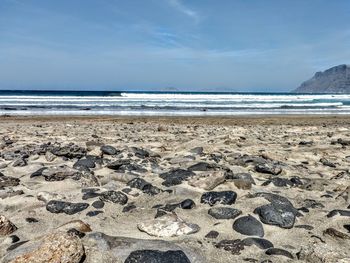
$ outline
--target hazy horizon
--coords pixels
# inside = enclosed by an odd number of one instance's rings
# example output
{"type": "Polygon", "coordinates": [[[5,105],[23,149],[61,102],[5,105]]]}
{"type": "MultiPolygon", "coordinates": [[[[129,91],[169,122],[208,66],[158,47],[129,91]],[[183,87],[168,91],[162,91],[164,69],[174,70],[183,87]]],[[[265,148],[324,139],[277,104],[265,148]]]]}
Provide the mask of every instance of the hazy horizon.
{"type": "Polygon", "coordinates": [[[2,0],[0,4],[0,89],[51,90],[166,91],[197,91],[246,92],[289,92],[314,75],[314,73],[337,65],[350,63],[350,2],[346,0],[330,1],[322,0],[306,1],[300,0],[292,1],[270,0],[266,1],[160,0],[141,1],[97,0],[76,1],[30,0],[2,0]]]}

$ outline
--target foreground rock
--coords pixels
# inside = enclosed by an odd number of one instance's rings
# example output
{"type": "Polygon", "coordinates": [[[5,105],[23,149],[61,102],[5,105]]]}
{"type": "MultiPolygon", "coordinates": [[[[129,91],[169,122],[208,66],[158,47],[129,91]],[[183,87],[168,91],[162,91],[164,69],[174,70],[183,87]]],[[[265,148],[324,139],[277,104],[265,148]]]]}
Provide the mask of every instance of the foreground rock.
{"type": "Polygon", "coordinates": [[[17,228],[9,219],[8,219],[3,215],[0,215],[0,236],[4,236],[9,235],[18,229],[17,228]]]}
{"type": "Polygon", "coordinates": [[[208,192],[204,193],[201,197],[201,203],[209,204],[211,206],[216,205],[214,204],[218,203],[226,205],[230,205],[235,203],[237,196],[236,192],[230,191],[213,192],[215,191],[212,192],[208,192]]]}
{"type": "Polygon", "coordinates": [[[50,200],[46,205],[47,212],[48,211],[52,213],[64,213],[70,215],[80,212],[84,210],[89,207],[89,204],[85,203],[74,203],[61,201],[55,200],[50,200]]]}
{"type": "Polygon", "coordinates": [[[77,236],[71,235],[67,233],[61,232],[46,235],[40,242],[30,242],[26,244],[21,246],[17,249],[13,251],[6,256],[3,262],[20,263],[52,263],[56,262],[65,263],[80,263],[85,253],[84,248],[80,240],[77,236]]]}
{"type": "Polygon", "coordinates": [[[262,225],[257,219],[250,215],[246,216],[244,216],[237,219],[233,224],[233,229],[239,233],[245,235],[252,236],[256,236],[263,237],[264,235],[264,230],[262,225]]]}
{"type": "Polygon", "coordinates": [[[167,237],[180,236],[195,233],[199,231],[199,226],[195,224],[188,223],[181,219],[174,213],[168,214],[161,217],[144,222],[138,224],[137,226],[140,231],[145,232],[151,236],[162,237],[167,237]]]}
{"type": "Polygon", "coordinates": [[[138,250],[132,252],[125,261],[125,263],[146,263],[144,262],[151,263],[190,263],[189,259],[187,257],[184,253],[184,252],[179,250],[175,251],[169,251],[149,250],[138,250]]]}

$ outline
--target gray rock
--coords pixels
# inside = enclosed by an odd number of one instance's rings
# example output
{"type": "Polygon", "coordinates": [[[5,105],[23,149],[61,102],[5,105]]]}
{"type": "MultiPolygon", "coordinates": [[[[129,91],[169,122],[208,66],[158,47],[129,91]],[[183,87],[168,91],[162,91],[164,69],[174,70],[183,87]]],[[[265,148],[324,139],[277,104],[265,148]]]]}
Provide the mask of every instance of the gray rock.
{"type": "Polygon", "coordinates": [[[10,187],[19,185],[20,179],[12,177],[6,176],[2,173],[0,171],[0,189],[4,189],[6,187],[10,187]]]}
{"type": "Polygon", "coordinates": [[[184,252],[180,250],[174,250],[176,251],[171,250],[167,251],[151,250],[138,250],[132,252],[125,261],[125,263],[179,263],[191,263],[184,252]]]}
{"type": "Polygon", "coordinates": [[[115,147],[108,145],[104,145],[103,147],[102,145],[100,149],[103,154],[110,155],[114,155],[119,153],[119,152],[115,147]]]}
{"type": "Polygon", "coordinates": [[[272,163],[264,162],[266,163],[260,163],[255,165],[255,169],[257,172],[269,174],[276,175],[280,174],[282,172],[282,168],[278,165],[276,165],[272,163]]]}
{"type": "Polygon", "coordinates": [[[244,216],[237,219],[235,221],[233,224],[233,229],[239,233],[250,236],[256,236],[263,237],[264,235],[264,231],[263,226],[257,219],[250,215],[246,216],[244,216]]]}
{"type": "Polygon", "coordinates": [[[310,79],[304,82],[295,90],[292,92],[301,93],[350,93],[350,65],[339,65],[334,67],[333,67],[322,72],[318,72],[310,79]]]}
{"type": "Polygon", "coordinates": [[[89,206],[89,204],[85,203],[74,203],[62,201],[54,200],[50,200],[46,205],[47,212],[48,211],[52,213],[64,213],[70,215],[80,212],[88,208],[89,206]]]}
{"type": "Polygon", "coordinates": [[[106,191],[101,193],[100,196],[100,200],[103,201],[109,202],[116,203],[123,205],[125,205],[128,201],[128,197],[123,193],[119,191],[109,190],[111,191],[106,191]]]}
{"type": "Polygon", "coordinates": [[[217,192],[211,191],[213,192],[205,192],[201,197],[201,203],[210,204],[208,205],[212,206],[217,203],[223,204],[226,205],[230,205],[235,203],[237,196],[237,195],[235,192],[231,191],[225,191],[217,192]]]}
{"type": "Polygon", "coordinates": [[[294,259],[294,256],[288,251],[283,249],[277,248],[270,248],[265,251],[265,253],[268,255],[273,255],[284,256],[291,259],[294,259]]]}
{"type": "Polygon", "coordinates": [[[207,213],[216,219],[233,219],[242,214],[242,211],[240,210],[228,207],[213,207],[215,208],[210,208],[207,213]]]}

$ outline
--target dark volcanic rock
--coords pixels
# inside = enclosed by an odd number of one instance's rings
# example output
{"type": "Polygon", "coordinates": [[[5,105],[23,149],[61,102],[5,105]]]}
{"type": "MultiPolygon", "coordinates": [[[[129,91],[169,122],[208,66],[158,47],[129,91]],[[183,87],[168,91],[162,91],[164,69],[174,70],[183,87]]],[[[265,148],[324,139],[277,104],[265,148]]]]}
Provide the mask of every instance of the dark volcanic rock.
{"type": "Polygon", "coordinates": [[[100,209],[104,207],[104,202],[99,200],[95,201],[92,203],[92,205],[93,207],[97,209],[100,209]]]}
{"type": "Polygon", "coordinates": [[[337,215],[350,217],[350,210],[342,210],[336,209],[338,210],[333,210],[328,213],[327,216],[329,218],[333,217],[337,215]]]}
{"type": "Polygon", "coordinates": [[[135,178],[133,179],[126,184],[129,186],[129,187],[138,189],[142,191],[147,194],[151,195],[155,195],[161,192],[161,189],[158,188],[149,183],[143,179],[141,178],[135,178]]]}
{"type": "Polygon", "coordinates": [[[89,211],[86,215],[90,217],[93,217],[98,215],[99,214],[103,213],[103,211],[96,210],[94,211],[89,211]]]}
{"type": "Polygon", "coordinates": [[[168,187],[181,184],[182,182],[183,181],[195,175],[195,173],[191,171],[178,168],[177,168],[168,172],[160,174],[159,177],[163,179],[165,181],[161,184],[168,187]]]}
{"type": "Polygon", "coordinates": [[[278,165],[276,165],[272,163],[264,162],[266,163],[260,163],[255,165],[255,169],[257,172],[269,174],[276,175],[280,174],[282,172],[282,168],[278,165]]]}
{"type": "Polygon", "coordinates": [[[61,166],[48,168],[42,171],[41,173],[43,177],[44,177],[46,181],[61,181],[67,178],[78,179],[81,177],[81,172],[80,172],[65,165],[61,166]]]}
{"type": "Polygon", "coordinates": [[[237,196],[237,195],[235,192],[231,191],[225,191],[217,192],[214,191],[210,192],[205,192],[201,197],[201,203],[210,204],[208,205],[212,206],[217,203],[223,204],[226,205],[230,205],[235,203],[237,196]]]}
{"type": "Polygon", "coordinates": [[[210,208],[207,213],[216,219],[233,219],[242,214],[242,211],[240,210],[228,207],[213,207],[215,208],[210,208]]]}
{"type": "Polygon", "coordinates": [[[54,154],[54,155],[69,158],[69,159],[76,158],[81,158],[86,155],[86,149],[72,143],[65,146],[59,147],[61,146],[55,147],[50,151],[54,154]]]}
{"type": "Polygon", "coordinates": [[[127,258],[124,263],[191,263],[187,256],[186,255],[183,251],[179,250],[172,251],[172,250],[167,251],[151,250],[136,250],[138,251],[133,251],[127,258]]]}
{"type": "Polygon", "coordinates": [[[267,249],[275,246],[268,240],[262,238],[258,238],[250,237],[248,238],[244,238],[246,239],[242,240],[243,245],[246,246],[256,245],[258,247],[262,249],[267,249]]]}
{"type": "Polygon", "coordinates": [[[302,93],[350,93],[350,66],[346,65],[339,65],[334,67],[333,67],[322,72],[318,72],[310,79],[302,83],[300,87],[299,87],[293,92],[302,93]]]}
{"type": "Polygon", "coordinates": [[[47,167],[43,167],[34,172],[30,175],[30,178],[41,176],[42,176],[42,172],[47,169],[47,167]]]}
{"type": "Polygon", "coordinates": [[[26,159],[22,158],[19,158],[15,160],[12,165],[14,167],[22,167],[27,165],[27,163],[26,159]]]}
{"type": "Polygon", "coordinates": [[[216,238],[219,236],[219,232],[213,230],[209,232],[205,235],[205,238],[215,239],[216,238]]]}
{"type": "Polygon", "coordinates": [[[350,234],[350,224],[347,224],[343,226],[350,234]]]}
{"type": "Polygon", "coordinates": [[[84,168],[95,168],[96,165],[95,164],[94,160],[91,158],[84,158],[86,159],[81,159],[76,162],[73,166],[73,168],[78,169],[82,169],[82,167],[84,171],[84,168]]]}
{"type": "Polygon", "coordinates": [[[215,247],[218,248],[223,249],[226,251],[230,251],[231,253],[235,255],[239,255],[242,250],[244,250],[244,246],[241,240],[239,239],[235,239],[237,240],[223,240],[216,244],[215,247]]]}
{"type": "Polygon", "coordinates": [[[336,238],[350,240],[350,236],[344,233],[333,228],[327,228],[323,233],[324,235],[328,235],[336,238]]]}
{"type": "Polygon", "coordinates": [[[260,218],[261,221],[266,224],[280,226],[278,227],[285,228],[292,228],[294,224],[296,216],[296,212],[295,208],[289,205],[288,205],[272,202],[272,203],[265,205],[259,207],[254,210],[254,213],[258,214],[260,218]]]}
{"type": "Polygon", "coordinates": [[[11,187],[19,185],[20,179],[12,177],[6,176],[0,172],[0,189],[2,189],[6,187],[11,187]]]}
{"type": "Polygon", "coordinates": [[[190,199],[186,199],[184,200],[180,203],[179,204],[180,208],[185,209],[193,209],[191,208],[195,207],[195,202],[192,200],[190,199]]]}
{"type": "Polygon", "coordinates": [[[189,167],[188,168],[189,171],[207,171],[212,170],[218,168],[218,165],[216,164],[212,164],[204,162],[200,162],[198,163],[193,165],[189,167]]]}
{"type": "Polygon", "coordinates": [[[270,248],[265,251],[265,253],[268,255],[273,255],[284,256],[291,259],[294,259],[294,257],[290,252],[283,249],[277,248],[270,248]]]}
{"type": "Polygon", "coordinates": [[[100,149],[103,154],[112,155],[118,154],[119,152],[115,147],[107,145],[104,145],[103,147],[102,145],[100,149]]]}
{"type": "Polygon", "coordinates": [[[150,156],[150,153],[146,150],[141,148],[135,147],[131,147],[131,149],[135,155],[137,157],[142,159],[146,158],[150,156]]]}
{"type": "Polygon", "coordinates": [[[334,168],[337,166],[332,162],[331,162],[325,158],[321,158],[320,161],[323,165],[334,168]]]}
{"type": "Polygon", "coordinates": [[[264,230],[262,225],[257,219],[250,215],[246,216],[244,216],[237,219],[235,221],[233,224],[233,229],[238,232],[244,235],[252,236],[256,236],[263,237],[264,235],[264,230]]]}
{"type": "Polygon", "coordinates": [[[80,212],[84,210],[89,207],[89,204],[85,203],[73,203],[61,201],[54,200],[50,200],[46,205],[46,208],[49,212],[54,213],[64,213],[70,215],[80,212]]]}
{"type": "Polygon", "coordinates": [[[128,197],[123,193],[119,191],[115,191],[111,190],[110,191],[106,191],[101,193],[100,196],[100,200],[103,201],[111,202],[116,203],[123,205],[127,203],[128,201],[128,197]]]}

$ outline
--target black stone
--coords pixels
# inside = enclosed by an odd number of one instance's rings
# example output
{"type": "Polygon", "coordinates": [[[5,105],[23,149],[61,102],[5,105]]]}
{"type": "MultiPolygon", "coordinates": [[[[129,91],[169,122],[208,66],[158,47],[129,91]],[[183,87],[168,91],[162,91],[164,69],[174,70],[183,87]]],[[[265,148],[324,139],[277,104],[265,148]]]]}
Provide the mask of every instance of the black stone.
{"type": "Polygon", "coordinates": [[[93,207],[97,209],[100,209],[104,207],[104,202],[99,200],[95,201],[92,203],[92,205],[93,207]]]}
{"type": "Polygon", "coordinates": [[[85,203],[73,203],[61,201],[53,200],[51,200],[46,204],[46,208],[49,212],[54,213],[64,213],[70,215],[80,212],[88,208],[89,204],[85,203]]]}
{"type": "Polygon", "coordinates": [[[205,235],[205,238],[215,239],[216,238],[219,236],[219,232],[213,230],[209,232],[205,235]]]}
{"type": "Polygon", "coordinates": [[[85,200],[98,197],[100,196],[100,193],[92,192],[87,192],[83,194],[82,199],[85,200]]]}
{"type": "Polygon", "coordinates": [[[255,169],[257,172],[269,174],[276,175],[280,174],[282,171],[281,167],[272,163],[264,162],[266,163],[259,163],[255,165],[255,169]]]}
{"type": "Polygon", "coordinates": [[[42,172],[47,169],[47,167],[43,167],[34,172],[30,175],[30,178],[41,176],[42,176],[42,172]]]}
{"type": "Polygon", "coordinates": [[[274,245],[268,240],[261,238],[256,238],[250,237],[243,240],[242,241],[242,242],[244,246],[248,246],[255,245],[261,249],[266,249],[274,247],[274,245]]]}
{"type": "Polygon", "coordinates": [[[201,197],[201,203],[210,204],[208,205],[212,206],[217,203],[223,204],[226,205],[230,205],[235,203],[237,196],[237,195],[235,192],[231,191],[225,191],[217,192],[214,191],[210,192],[205,192],[201,197]]]}
{"type": "Polygon", "coordinates": [[[188,168],[189,171],[207,171],[215,169],[219,166],[215,164],[212,164],[204,162],[200,162],[198,163],[193,165],[189,167],[188,168]]]}
{"type": "Polygon", "coordinates": [[[123,193],[119,191],[115,191],[111,190],[110,191],[102,192],[100,195],[100,200],[103,201],[111,202],[116,203],[123,205],[125,205],[128,201],[128,197],[123,193]]]}
{"type": "Polygon", "coordinates": [[[304,229],[309,230],[309,231],[314,229],[314,227],[310,225],[297,225],[293,227],[296,228],[300,228],[304,229]]]}
{"type": "Polygon", "coordinates": [[[119,159],[121,160],[114,161],[107,164],[107,168],[115,170],[118,170],[123,166],[127,165],[131,163],[131,161],[127,159],[119,159]]]}
{"type": "Polygon", "coordinates": [[[228,207],[213,207],[215,208],[210,208],[207,213],[216,219],[233,219],[242,214],[242,211],[240,210],[228,207]]]}
{"type": "Polygon", "coordinates": [[[190,261],[184,252],[180,250],[159,251],[157,250],[136,250],[138,251],[133,251],[127,258],[124,262],[125,263],[191,263],[190,261]]]}
{"type": "Polygon", "coordinates": [[[150,153],[147,151],[141,148],[135,147],[131,147],[131,149],[135,155],[137,157],[142,159],[146,158],[150,156],[150,153]]]}
{"type": "Polygon", "coordinates": [[[337,215],[350,217],[350,211],[345,210],[341,210],[337,209],[338,210],[333,210],[328,213],[327,216],[329,218],[333,217],[337,215]]]}
{"type": "Polygon", "coordinates": [[[291,206],[278,203],[269,203],[271,204],[264,205],[259,207],[254,210],[254,213],[258,214],[260,218],[261,221],[266,224],[279,226],[279,227],[288,229],[293,227],[293,226],[295,222],[296,214],[296,210],[292,207],[291,206]]]}
{"type": "Polygon", "coordinates": [[[31,218],[26,218],[26,220],[25,218],[26,222],[31,223],[35,223],[39,222],[37,219],[33,218],[29,217],[31,218]]]}
{"type": "Polygon", "coordinates": [[[321,158],[320,161],[324,166],[326,166],[334,168],[336,167],[336,165],[328,160],[324,158],[321,158]]]}
{"type": "Polygon", "coordinates": [[[226,251],[228,251],[235,255],[239,255],[242,250],[244,250],[244,246],[241,240],[239,239],[235,239],[237,240],[223,240],[216,244],[215,247],[218,248],[223,249],[226,251]]]}
{"type": "Polygon", "coordinates": [[[284,256],[291,259],[294,259],[294,256],[288,251],[283,249],[277,248],[270,248],[265,251],[265,253],[268,255],[273,255],[284,256]]]}
{"type": "Polygon", "coordinates": [[[186,199],[184,200],[179,204],[180,208],[185,209],[192,209],[194,206],[195,208],[195,204],[193,200],[190,199],[186,199]]]}
{"type": "Polygon", "coordinates": [[[6,187],[11,187],[19,185],[20,179],[12,177],[6,176],[0,172],[0,189],[2,189],[6,187]]]}
{"type": "Polygon", "coordinates": [[[51,150],[51,151],[54,155],[64,157],[68,159],[77,158],[81,158],[86,155],[86,149],[72,143],[68,144],[68,145],[60,147],[53,147],[51,150]]]}
{"type": "Polygon", "coordinates": [[[81,170],[85,170],[85,168],[95,168],[96,165],[95,164],[94,160],[91,158],[84,158],[86,159],[81,159],[76,162],[73,166],[73,168],[81,170]]]}
{"type": "Polygon", "coordinates": [[[237,219],[235,221],[233,224],[233,229],[239,233],[250,236],[256,236],[263,237],[264,235],[264,230],[262,225],[257,219],[250,215],[246,216],[244,216],[237,219]]]}
{"type": "Polygon", "coordinates": [[[347,224],[343,226],[350,234],[350,224],[347,224]]]}
{"type": "Polygon", "coordinates": [[[161,192],[161,189],[158,188],[149,183],[143,179],[141,178],[135,178],[133,179],[126,184],[129,186],[129,187],[138,189],[142,191],[147,194],[151,195],[155,195],[161,192]]]}
{"type": "Polygon", "coordinates": [[[90,217],[97,216],[99,214],[103,213],[103,211],[96,210],[94,211],[89,211],[86,215],[90,217]]]}
{"type": "Polygon", "coordinates": [[[21,239],[16,235],[12,235],[8,237],[12,240],[11,241],[12,244],[17,242],[21,239]]]}
{"type": "Polygon", "coordinates": [[[195,173],[191,171],[178,168],[177,168],[170,171],[159,175],[159,176],[165,181],[161,184],[168,187],[181,184],[182,182],[183,181],[195,175],[195,173]]]}
{"type": "Polygon", "coordinates": [[[125,206],[122,211],[123,212],[125,213],[130,211],[137,208],[136,207],[136,206],[132,204],[128,204],[130,205],[125,206]]]}
{"type": "Polygon", "coordinates": [[[110,155],[114,155],[119,153],[119,152],[115,147],[107,145],[103,145],[105,146],[101,146],[100,150],[101,150],[103,154],[110,155]]]}

